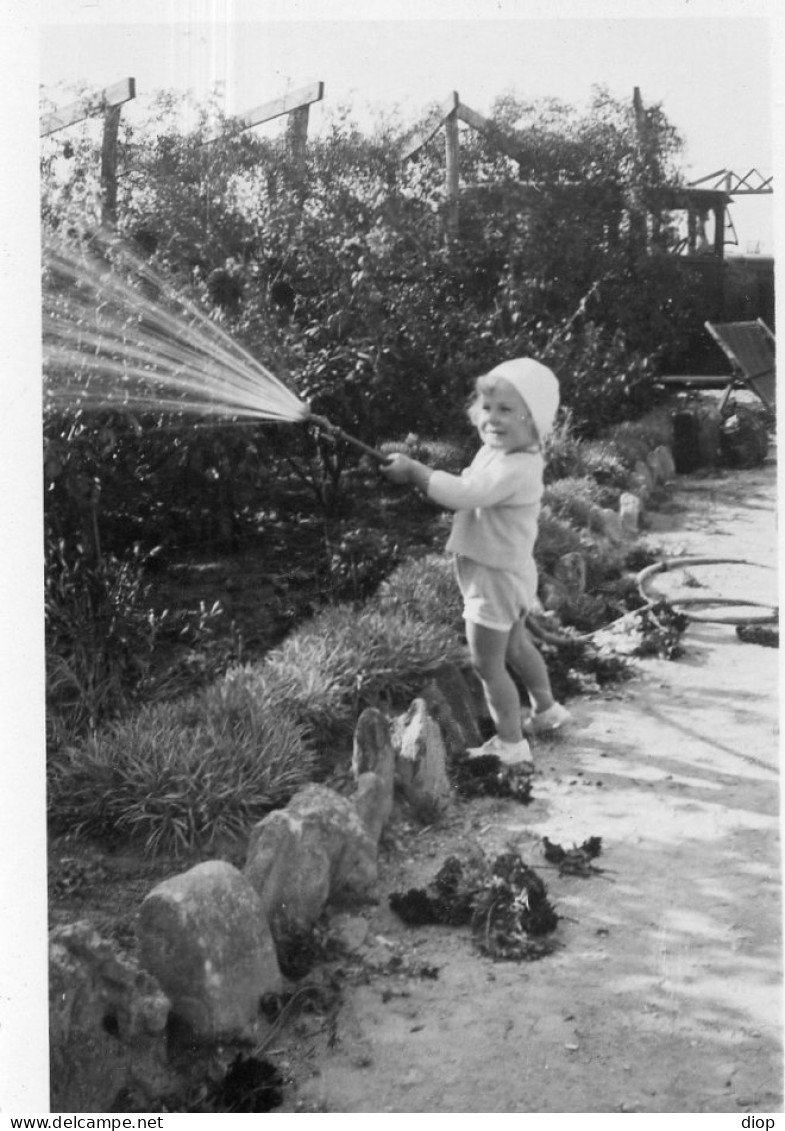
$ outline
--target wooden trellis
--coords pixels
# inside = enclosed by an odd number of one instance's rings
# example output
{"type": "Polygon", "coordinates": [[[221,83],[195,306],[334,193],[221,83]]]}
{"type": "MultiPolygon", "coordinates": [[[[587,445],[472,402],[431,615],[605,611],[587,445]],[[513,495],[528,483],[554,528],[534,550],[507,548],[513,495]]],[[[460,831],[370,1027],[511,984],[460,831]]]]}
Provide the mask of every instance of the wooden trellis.
{"type": "Polygon", "coordinates": [[[454,91],[441,105],[427,125],[409,141],[401,156],[401,163],[411,160],[444,125],[445,132],[445,176],[446,226],[449,234],[454,235],[457,229],[459,213],[459,194],[460,148],[458,122],[462,121],[488,138],[502,153],[519,163],[521,158],[520,150],[514,141],[493,123],[460,101],[458,92],[454,91]]]}
{"type": "Polygon", "coordinates": [[[39,123],[39,137],[48,136],[82,120],[103,114],[104,120],[101,165],[102,204],[102,221],[112,227],[116,222],[117,192],[117,143],[121,110],[122,105],[136,97],[135,78],[127,78],[86,99],[82,99],[54,112],[43,115],[39,123]]]}
{"type": "MultiPolygon", "coordinates": [[[[39,126],[39,136],[45,137],[87,118],[104,114],[101,165],[102,221],[111,227],[116,224],[117,196],[117,145],[121,108],[123,104],[136,96],[135,78],[127,78],[87,98],[41,116],[39,126]]],[[[289,115],[288,139],[293,157],[299,165],[304,163],[308,129],[310,105],[322,99],[324,94],[324,82],[316,82],[244,112],[234,119],[232,133],[237,133],[284,115],[289,115]]],[[[218,140],[223,134],[208,138],[205,144],[218,140]]]]}
{"type": "MultiPolygon", "coordinates": [[[[324,82],[316,82],[242,113],[233,118],[233,128],[228,132],[230,136],[284,115],[288,115],[288,140],[292,155],[298,164],[302,165],[304,161],[309,121],[309,111],[310,105],[323,99],[324,93],[324,82]]],[[[207,139],[207,145],[228,135],[223,133],[214,135],[207,139]]]]}

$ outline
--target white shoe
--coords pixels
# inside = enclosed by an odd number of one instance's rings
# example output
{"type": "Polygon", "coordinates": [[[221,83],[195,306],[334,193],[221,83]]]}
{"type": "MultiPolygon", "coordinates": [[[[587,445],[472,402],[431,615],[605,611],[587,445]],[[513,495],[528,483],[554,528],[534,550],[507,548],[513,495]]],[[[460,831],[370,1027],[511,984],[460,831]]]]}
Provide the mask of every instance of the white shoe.
{"type": "Polygon", "coordinates": [[[544,711],[531,714],[522,720],[524,734],[531,735],[551,733],[566,724],[571,718],[570,712],[560,703],[554,702],[551,707],[544,711]]]}
{"type": "Polygon", "coordinates": [[[507,743],[499,739],[498,735],[494,735],[481,746],[474,748],[468,748],[468,753],[471,758],[486,756],[495,756],[506,766],[534,768],[529,743],[525,738],[516,743],[507,743]]]}

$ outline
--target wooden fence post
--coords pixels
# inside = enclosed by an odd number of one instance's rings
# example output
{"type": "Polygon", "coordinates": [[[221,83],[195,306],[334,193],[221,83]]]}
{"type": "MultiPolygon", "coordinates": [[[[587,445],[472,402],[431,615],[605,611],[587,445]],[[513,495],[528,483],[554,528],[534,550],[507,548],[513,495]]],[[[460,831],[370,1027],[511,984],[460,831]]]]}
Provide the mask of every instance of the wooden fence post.
{"type": "Polygon", "coordinates": [[[103,111],[104,119],[101,159],[102,222],[114,228],[117,218],[117,145],[122,104],[136,97],[135,78],[128,78],[102,91],[87,101],[75,102],[55,112],[42,116],[39,123],[39,136],[45,137],[103,111]]]}
{"type": "Polygon", "coordinates": [[[117,217],[117,146],[121,109],[120,105],[109,107],[105,110],[101,160],[102,216],[102,223],[111,227],[116,227],[117,217]]]}
{"type": "Polygon", "coordinates": [[[291,110],[288,117],[287,136],[291,154],[296,167],[300,174],[304,173],[309,117],[309,105],[307,104],[291,110]]]}
{"type": "MultiPolygon", "coordinates": [[[[457,234],[459,215],[459,187],[460,169],[458,116],[457,107],[445,118],[445,163],[446,231],[448,240],[452,240],[457,234]]],[[[457,104],[458,97],[456,92],[454,96],[457,104]]]]}

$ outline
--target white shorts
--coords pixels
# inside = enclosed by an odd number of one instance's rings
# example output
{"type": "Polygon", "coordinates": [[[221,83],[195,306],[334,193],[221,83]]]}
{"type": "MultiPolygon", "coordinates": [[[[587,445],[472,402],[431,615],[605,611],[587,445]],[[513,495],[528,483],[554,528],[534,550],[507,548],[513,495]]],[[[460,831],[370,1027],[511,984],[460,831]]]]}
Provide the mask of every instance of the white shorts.
{"type": "Polygon", "coordinates": [[[464,601],[463,615],[466,621],[499,631],[508,631],[533,606],[536,595],[536,574],[533,584],[518,575],[486,566],[458,554],[455,559],[458,582],[464,601]]]}

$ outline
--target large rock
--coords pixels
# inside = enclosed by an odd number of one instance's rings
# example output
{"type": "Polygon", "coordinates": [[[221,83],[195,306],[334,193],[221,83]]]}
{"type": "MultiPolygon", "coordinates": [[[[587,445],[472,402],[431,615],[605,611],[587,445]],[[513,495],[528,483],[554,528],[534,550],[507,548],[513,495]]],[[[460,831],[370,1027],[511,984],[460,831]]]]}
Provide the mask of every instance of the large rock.
{"type": "Polygon", "coordinates": [[[406,713],[393,721],[393,742],[396,748],[396,783],[413,806],[441,806],[451,799],[451,788],[447,773],[446,750],[440,727],[430,715],[424,698],[416,698],[406,713]]]}
{"type": "Polygon", "coordinates": [[[250,835],[244,874],[259,896],[274,937],[279,944],[294,932],[305,930],[314,924],[331,898],[366,898],[377,879],[377,842],[363,822],[352,801],[325,786],[313,784],[305,787],[292,798],[286,809],[271,813],[255,826],[250,835]]]}
{"type": "Polygon", "coordinates": [[[620,544],[625,540],[620,518],[616,512],[608,508],[593,506],[591,512],[591,529],[605,537],[614,544],[620,544]]]}
{"type": "Polygon", "coordinates": [[[623,530],[629,535],[633,535],[637,534],[640,528],[641,516],[641,501],[637,495],[629,492],[625,492],[621,494],[619,501],[619,514],[623,530]]]}
{"type": "Polygon", "coordinates": [[[390,817],[393,805],[386,784],[376,773],[368,772],[359,775],[356,780],[356,790],[351,799],[355,809],[370,837],[378,844],[382,832],[390,817]]]}
{"type": "Polygon", "coordinates": [[[120,1097],[132,1089],[150,1096],[160,1095],[177,1085],[167,1064],[165,1031],[171,1004],[155,980],[141,969],[134,959],[120,953],[115,943],[101,937],[89,923],[78,922],[54,929],[50,935],[49,962],[50,1008],[50,1107],[53,1112],[82,1111],[142,1110],[120,1105],[120,1097]]]}
{"type": "Polygon", "coordinates": [[[646,461],[654,477],[655,485],[663,485],[672,481],[675,476],[675,466],[670,449],[665,445],[659,445],[648,454],[646,461]]]}
{"type": "Polygon", "coordinates": [[[361,713],[354,733],[352,770],[357,786],[354,802],[356,809],[372,838],[378,842],[382,829],[389,819],[393,810],[394,794],[395,752],[393,747],[389,723],[386,716],[379,709],[369,708],[361,713]]]}
{"type": "Polygon", "coordinates": [[[172,1001],[173,1013],[190,1027],[196,1036],[207,1039],[251,1036],[259,1019],[260,996],[281,991],[281,977],[271,933],[258,895],[240,871],[227,862],[215,860],[199,864],[188,871],[160,883],[143,900],[139,914],[138,932],[143,965],[156,977],[172,1001]]]}
{"type": "Polygon", "coordinates": [[[464,672],[452,665],[443,665],[423,688],[421,696],[431,717],[438,723],[448,756],[462,755],[467,748],[481,744],[482,740],[478,725],[479,714],[487,715],[487,708],[478,678],[473,672],[464,672]]]}
{"type": "Polygon", "coordinates": [[[552,577],[542,575],[540,581],[540,599],[543,610],[549,613],[558,613],[569,603],[569,594],[564,586],[552,577]]]}
{"type": "Polygon", "coordinates": [[[584,593],[586,589],[586,564],[584,556],[580,552],[574,551],[562,555],[554,565],[554,579],[564,586],[571,601],[578,600],[584,593]]]}
{"type": "Polygon", "coordinates": [[[637,460],[633,470],[629,478],[629,486],[631,491],[640,497],[641,501],[645,503],[649,498],[655,486],[655,479],[651,469],[645,460],[637,460]]]}

